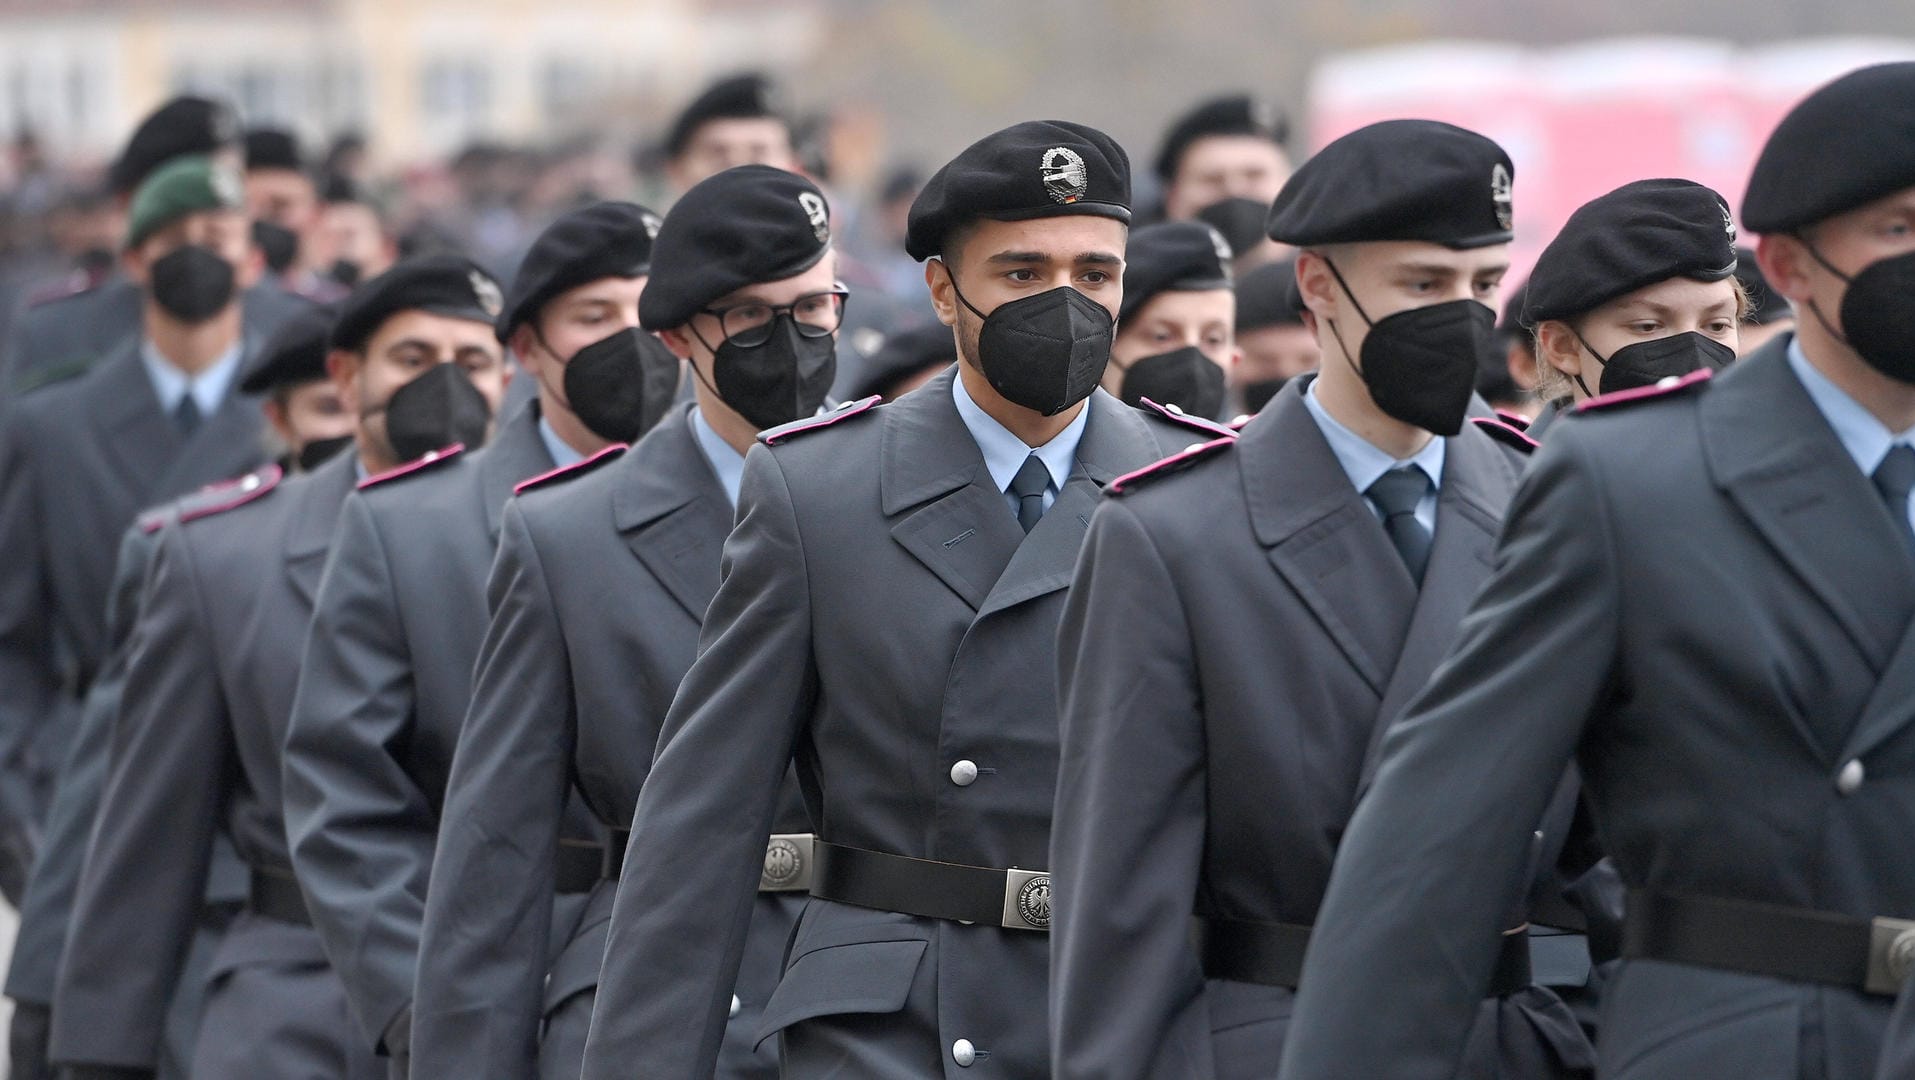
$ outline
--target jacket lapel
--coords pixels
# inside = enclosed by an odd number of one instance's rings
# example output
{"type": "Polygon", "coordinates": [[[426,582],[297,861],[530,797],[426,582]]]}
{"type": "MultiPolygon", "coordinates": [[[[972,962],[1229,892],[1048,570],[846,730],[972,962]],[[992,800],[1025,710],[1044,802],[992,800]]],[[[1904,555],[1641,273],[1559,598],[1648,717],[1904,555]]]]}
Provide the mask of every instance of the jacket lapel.
{"type": "Polygon", "coordinates": [[[537,428],[539,413],[536,399],[527,403],[503,423],[476,462],[480,472],[480,486],[490,539],[496,545],[500,533],[503,511],[517,484],[554,468],[555,464],[546,449],[537,428]]]}
{"type": "Polygon", "coordinates": [[[1383,735],[1427,682],[1456,640],[1457,629],[1490,571],[1505,508],[1520,479],[1517,468],[1499,448],[1472,426],[1467,425],[1460,434],[1447,440],[1434,537],[1430,560],[1405,639],[1380,704],[1362,774],[1361,791],[1373,773],[1383,735]]]}
{"type": "Polygon", "coordinates": [[[313,603],[341,506],[356,484],[357,449],[348,447],[307,477],[301,488],[301,501],[288,531],[285,555],[287,572],[295,590],[309,607],[313,603]]]}
{"type": "MultiPolygon", "coordinates": [[[[233,385],[220,405],[191,436],[184,439],[177,454],[170,459],[157,489],[164,492],[187,491],[209,482],[238,475],[259,465],[266,454],[261,435],[261,400],[258,396],[239,394],[237,385],[247,372],[257,343],[249,338],[242,346],[241,359],[233,376],[233,385]]],[[[171,427],[171,419],[162,414],[161,419],[171,427]]]]}
{"type": "Polygon", "coordinates": [[[678,407],[612,468],[619,471],[612,504],[613,522],[640,563],[693,618],[702,620],[720,581],[720,560],[717,553],[729,532],[733,516],[729,502],[714,472],[698,447],[688,420],[689,407],[678,407]]]}
{"type": "Polygon", "coordinates": [[[1849,735],[1839,759],[1845,761],[1860,758],[1915,721],[1915,620],[1911,620],[1880,679],[1865,705],[1860,718],[1849,735]]]}
{"type": "MultiPolygon", "coordinates": [[[[1106,483],[1163,457],[1145,418],[1100,389],[1088,399],[1089,416],[1077,450],[1077,464],[1062,491],[1029,534],[1024,537],[978,611],[980,618],[1069,586],[1088,526],[1106,483]]],[[[1000,497],[998,507],[1009,518],[1009,506],[1000,497]]]]}
{"type": "Polygon", "coordinates": [[[1245,427],[1236,448],[1253,530],[1276,568],[1352,666],[1380,697],[1386,690],[1417,600],[1416,586],[1372,511],[1353,487],[1301,397],[1309,380],[1296,380],[1245,427]]]}
{"type": "Polygon", "coordinates": [[[1876,490],[1858,468],[1789,367],[1784,338],[1744,360],[1714,382],[1698,404],[1703,449],[1715,481],[1808,588],[1831,611],[1873,668],[1881,672],[1906,631],[1909,609],[1915,605],[1915,570],[1876,490]]]}
{"type": "Polygon", "coordinates": [[[139,355],[140,340],[136,335],[101,364],[88,395],[97,403],[87,410],[101,437],[100,441],[117,461],[138,502],[150,501],[172,464],[179,458],[183,441],[171,418],[164,413],[139,355]]]}
{"type": "Polygon", "coordinates": [[[1000,491],[996,490],[977,445],[956,410],[951,391],[954,368],[882,410],[880,482],[881,508],[893,520],[892,538],[971,607],[979,610],[1025,538],[1000,491]]]}

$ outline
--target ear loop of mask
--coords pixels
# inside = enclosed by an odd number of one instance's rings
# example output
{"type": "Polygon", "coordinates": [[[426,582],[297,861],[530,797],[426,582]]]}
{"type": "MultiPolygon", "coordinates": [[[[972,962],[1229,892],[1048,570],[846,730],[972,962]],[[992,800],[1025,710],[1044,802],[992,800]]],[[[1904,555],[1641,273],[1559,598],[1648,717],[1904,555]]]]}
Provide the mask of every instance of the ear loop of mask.
{"type": "MultiPolygon", "coordinates": [[[[1604,357],[1595,350],[1578,331],[1572,326],[1571,331],[1583,348],[1606,369],[1609,362],[1608,358],[1604,357]]],[[[1582,375],[1579,371],[1571,376],[1578,386],[1587,397],[1594,397],[1599,396],[1589,388],[1582,375]]]]}
{"type": "Polygon", "coordinates": [[[552,392],[566,412],[573,412],[573,400],[565,395],[565,366],[571,364],[571,360],[559,360],[559,355],[546,340],[546,332],[538,328],[538,320],[534,319],[526,325],[532,332],[532,339],[538,342],[538,348],[546,350],[546,355],[559,363],[559,385],[555,387],[537,375],[533,375],[541,389],[552,392]]]}
{"type": "MultiPolygon", "coordinates": [[[[1852,283],[1853,277],[1840,271],[1825,258],[1813,242],[1800,232],[1790,234],[1806,248],[1814,260],[1829,272],[1840,279],[1846,284],[1852,283]]],[[[1844,345],[1851,348],[1846,335],[1840,332],[1831,324],[1814,299],[1810,298],[1806,303],[1826,332],[1844,345]]]]}
{"type": "MultiPolygon", "coordinates": [[[[1375,324],[1347,284],[1332,260],[1325,256],[1319,255],[1368,327],[1374,328],[1375,324]]],[[[1346,362],[1361,379],[1364,374],[1345,344],[1335,319],[1325,319],[1338,343],[1340,352],[1345,358],[1346,362]]]]}
{"type": "MultiPolygon", "coordinates": [[[[710,380],[706,378],[695,359],[688,358],[687,363],[700,383],[720,402],[724,401],[723,397],[710,380]]],[[[716,348],[705,341],[702,335],[697,330],[693,322],[689,321],[684,325],[706,350],[715,365],[716,359],[716,348]]]]}

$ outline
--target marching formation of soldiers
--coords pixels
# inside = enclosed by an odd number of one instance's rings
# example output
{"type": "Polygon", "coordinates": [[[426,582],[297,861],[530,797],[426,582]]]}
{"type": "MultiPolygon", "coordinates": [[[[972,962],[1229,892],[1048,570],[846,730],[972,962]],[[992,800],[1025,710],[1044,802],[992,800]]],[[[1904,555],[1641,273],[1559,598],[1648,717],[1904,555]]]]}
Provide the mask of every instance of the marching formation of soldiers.
{"type": "Polygon", "coordinates": [[[785,121],[731,80],[694,102],[674,129],[671,208],[593,200],[550,222],[505,282],[463,254],[411,254],[373,272],[288,276],[294,233],[253,220],[292,158],[274,139],[242,141],[225,105],[178,98],[141,124],[111,171],[126,221],[118,272],[20,317],[0,372],[0,860],[23,917],[10,973],[12,1076],[33,1080],[827,1077],[1902,1080],[1915,1077],[1915,63],[1859,69],[1810,94],[1768,138],[1738,213],[1703,184],[1645,177],[1583,205],[1511,289],[1515,165],[1492,138],[1435,120],[1385,120],[1343,135],[1291,171],[1279,124],[1241,98],[1198,107],[1165,140],[1160,214],[1133,205],[1131,160],[1109,135],[1070,121],[1020,122],[965,146],[920,186],[901,225],[933,322],[864,314],[828,195],[791,154],[785,121]]]}

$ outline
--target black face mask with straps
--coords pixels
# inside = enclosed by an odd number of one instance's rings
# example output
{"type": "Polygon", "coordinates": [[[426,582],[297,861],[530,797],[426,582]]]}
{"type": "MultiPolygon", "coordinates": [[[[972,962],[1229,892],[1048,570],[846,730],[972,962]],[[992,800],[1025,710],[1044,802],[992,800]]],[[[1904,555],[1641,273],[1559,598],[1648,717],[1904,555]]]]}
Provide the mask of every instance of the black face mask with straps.
{"type": "MultiPolygon", "coordinates": [[[[1474,391],[1479,359],[1493,334],[1495,315],[1491,308],[1473,299],[1456,300],[1399,311],[1380,320],[1371,320],[1333,263],[1324,262],[1370,329],[1360,349],[1361,366],[1355,367],[1379,409],[1394,419],[1437,435],[1452,436],[1461,431],[1474,391]]],[[[1352,360],[1333,319],[1329,324],[1347,361],[1352,360]]]]}

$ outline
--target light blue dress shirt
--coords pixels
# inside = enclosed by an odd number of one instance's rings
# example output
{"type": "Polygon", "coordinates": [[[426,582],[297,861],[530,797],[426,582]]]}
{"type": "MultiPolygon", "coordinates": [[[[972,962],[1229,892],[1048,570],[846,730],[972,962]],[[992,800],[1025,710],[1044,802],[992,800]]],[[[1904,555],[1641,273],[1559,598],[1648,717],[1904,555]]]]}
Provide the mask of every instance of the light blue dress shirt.
{"type": "Polygon", "coordinates": [[[691,411],[690,420],[697,445],[715,474],[735,511],[739,495],[745,459],[710,426],[695,405],[691,411]]]}
{"type": "Polygon", "coordinates": [[[1087,424],[1090,407],[1088,401],[1067,426],[1042,447],[1032,448],[984,411],[969,395],[960,372],[952,381],[954,402],[960,417],[979,448],[994,485],[1003,492],[1009,512],[1016,518],[1019,500],[1008,492],[1009,485],[1028,457],[1035,454],[1049,471],[1051,482],[1044,496],[1044,506],[1047,511],[1067,481],[1075,465],[1077,449],[1087,424]]]}
{"type": "Polygon", "coordinates": [[[541,415],[537,425],[537,430],[542,442],[553,462],[555,468],[565,468],[584,460],[584,455],[572,447],[558,436],[545,417],[541,415]]]}
{"type": "MultiPolygon", "coordinates": [[[[1893,447],[1900,445],[1915,446],[1915,428],[1895,434],[1863,406],[1814,367],[1802,351],[1798,339],[1791,340],[1787,353],[1789,363],[1810,398],[1865,476],[1871,477],[1893,447]]],[[[1915,527],[1915,491],[1906,512],[1915,527]]]]}
{"type": "MultiPolygon", "coordinates": [[[[1318,384],[1314,379],[1304,395],[1306,406],[1357,493],[1362,496],[1374,482],[1386,472],[1404,466],[1420,468],[1430,480],[1432,486],[1416,507],[1415,518],[1434,537],[1438,499],[1446,453],[1446,439],[1434,436],[1424,448],[1410,458],[1399,460],[1373,445],[1332,417],[1318,399],[1318,384]]],[[[1381,522],[1382,513],[1366,497],[1365,503],[1381,522]]]]}
{"type": "Polygon", "coordinates": [[[141,341],[140,355],[163,411],[170,416],[176,412],[182,400],[191,393],[203,418],[210,418],[222,405],[238,371],[243,353],[242,344],[237,342],[211,365],[194,377],[190,377],[162,356],[150,341],[141,341]]]}

